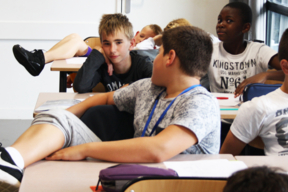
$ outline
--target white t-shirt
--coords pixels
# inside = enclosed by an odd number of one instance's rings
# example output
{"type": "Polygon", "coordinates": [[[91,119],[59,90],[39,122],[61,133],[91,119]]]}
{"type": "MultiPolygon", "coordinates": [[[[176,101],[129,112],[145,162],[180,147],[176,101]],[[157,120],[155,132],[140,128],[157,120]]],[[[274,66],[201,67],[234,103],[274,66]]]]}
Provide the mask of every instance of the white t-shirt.
{"type": "Polygon", "coordinates": [[[141,50],[154,49],[155,43],[153,38],[152,37],[148,37],[150,38],[144,40],[136,45],[133,49],[134,50],[141,50]]]}
{"type": "MultiPolygon", "coordinates": [[[[195,154],[218,154],[220,146],[220,111],[217,99],[203,87],[199,86],[187,92],[176,98],[175,102],[171,106],[153,134],[164,129],[170,125],[180,125],[192,131],[196,136],[199,142],[182,152],[184,153],[195,154]]],[[[145,136],[149,136],[150,133],[163,112],[174,98],[165,98],[166,93],[164,88],[152,84],[150,77],[149,79],[142,79],[133,83],[127,87],[117,90],[114,94],[114,100],[115,104],[120,111],[125,111],[130,113],[134,113],[134,128],[135,130],[134,137],[140,137],[154,105],[156,97],[163,91],[160,97],[146,132],[145,131],[145,136]]]]}
{"type": "Polygon", "coordinates": [[[229,53],[225,50],[223,46],[223,42],[220,42],[213,45],[213,52],[211,61],[210,65],[208,69],[208,75],[210,84],[210,88],[211,92],[215,92],[234,93],[236,88],[242,81],[259,73],[264,72],[268,69],[268,64],[270,60],[277,52],[264,44],[255,42],[248,42],[245,50],[241,54],[233,55],[229,53]]]}
{"type": "Polygon", "coordinates": [[[278,89],[266,95],[259,97],[254,98],[250,101],[246,102],[242,104],[234,121],[230,129],[235,136],[239,139],[245,143],[248,143],[258,136],[262,138],[265,146],[264,150],[266,155],[280,155],[278,156],[288,155],[288,94],[283,92],[279,87],[278,89]]]}

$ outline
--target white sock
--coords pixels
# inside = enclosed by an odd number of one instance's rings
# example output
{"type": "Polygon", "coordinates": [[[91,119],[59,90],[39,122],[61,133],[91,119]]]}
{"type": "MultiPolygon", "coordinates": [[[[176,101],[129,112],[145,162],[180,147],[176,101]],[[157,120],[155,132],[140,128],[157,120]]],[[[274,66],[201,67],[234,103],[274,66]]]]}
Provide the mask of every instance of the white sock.
{"type": "Polygon", "coordinates": [[[16,149],[12,147],[7,147],[4,149],[8,152],[12,159],[18,167],[22,170],[23,170],[24,166],[24,161],[22,156],[17,149],[16,149]]]}

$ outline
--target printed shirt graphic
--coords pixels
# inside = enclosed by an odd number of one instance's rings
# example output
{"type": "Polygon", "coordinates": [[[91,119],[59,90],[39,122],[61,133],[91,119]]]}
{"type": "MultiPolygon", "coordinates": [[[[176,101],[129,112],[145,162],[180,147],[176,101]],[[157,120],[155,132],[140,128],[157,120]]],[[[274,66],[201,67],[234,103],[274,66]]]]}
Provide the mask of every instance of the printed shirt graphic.
{"type": "MultiPolygon", "coordinates": [[[[219,105],[215,97],[204,88],[199,86],[178,97],[172,105],[158,126],[159,129],[164,129],[170,125],[179,125],[187,128],[194,132],[194,133],[198,139],[198,143],[183,151],[183,153],[198,154],[215,154],[219,153],[220,143],[220,114],[219,105]]],[[[149,79],[145,79],[135,82],[129,86],[118,90],[114,94],[114,102],[120,111],[126,111],[130,113],[134,113],[134,126],[135,132],[134,137],[140,137],[154,104],[156,98],[165,88],[153,85],[150,78],[149,79]]],[[[166,93],[165,90],[161,95],[158,103],[149,125],[144,136],[148,136],[161,115],[173,99],[173,98],[165,99],[166,93]]]]}
{"type": "Polygon", "coordinates": [[[266,155],[280,155],[278,156],[288,155],[288,94],[284,93],[280,88],[264,96],[254,98],[250,101],[246,102],[242,104],[234,121],[231,127],[232,133],[239,139],[245,143],[248,143],[258,136],[260,136],[264,142],[265,146],[264,150],[266,155]]]}
{"type": "Polygon", "coordinates": [[[212,57],[208,72],[210,87],[211,92],[215,92],[234,93],[236,88],[242,81],[259,73],[266,71],[268,68],[268,64],[271,58],[277,53],[272,49],[264,44],[255,42],[247,42],[247,46],[243,53],[235,55],[233,55],[227,52],[226,51],[223,46],[223,41],[218,43],[214,44],[212,57]]]}

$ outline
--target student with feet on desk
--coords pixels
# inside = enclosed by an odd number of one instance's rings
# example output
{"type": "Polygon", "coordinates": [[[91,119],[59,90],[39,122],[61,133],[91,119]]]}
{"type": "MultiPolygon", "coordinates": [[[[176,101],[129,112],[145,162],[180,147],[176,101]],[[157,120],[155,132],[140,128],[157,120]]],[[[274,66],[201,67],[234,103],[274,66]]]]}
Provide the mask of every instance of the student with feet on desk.
{"type": "Polygon", "coordinates": [[[150,27],[144,27],[141,33],[137,33],[133,39],[133,27],[127,17],[121,14],[108,14],[102,16],[99,27],[99,33],[102,47],[96,47],[92,50],[80,37],[75,38],[69,36],[61,41],[44,54],[41,49],[34,52],[30,52],[17,45],[16,44],[13,48],[14,55],[18,62],[22,64],[27,69],[29,73],[35,76],[40,74],[46,63],[59,59],[69,58],[75,56],[89,56],[78,72],[74,84],[74,90],[80,93],[89,92],[100,82],[104,85],[106,91],[113,91],[121,87],[125,84],[128,84],[143,78],[151,77],[152,71],[152,63],[149,57],[142,56],[135,52],[130,52],[135,45],[135,41],[139,43],[150,36],[155,36],[161,29],[157,29],[155,33],[153,31],[150,27]]]}

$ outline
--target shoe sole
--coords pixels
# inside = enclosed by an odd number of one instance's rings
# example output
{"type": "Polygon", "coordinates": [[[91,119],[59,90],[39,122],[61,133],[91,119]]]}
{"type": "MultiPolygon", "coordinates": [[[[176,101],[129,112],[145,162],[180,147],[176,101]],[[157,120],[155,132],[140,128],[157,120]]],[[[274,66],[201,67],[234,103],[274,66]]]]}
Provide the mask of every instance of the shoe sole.
{"type": "Polygon", "coordinates": [[[14,177],[9,174],[8,173],[1,170],[0,171],[0,191],[3,192],[15,192],[13,191],[17,192],[18,191],[20,186],[20,182],[14,177]]]}
{"type": "Polygon", "coordinates": [[[33,76],[37,76],[40,75],[36,72],[34,71],[36,70],[32,68],[34,67],[30,65],[28,60],[25,56],[25,55],[21,50],[19,45],[14,45],[13,48],[13,52],[16,59],[22,66],[24,66],[27,71],[33,76]]]}

